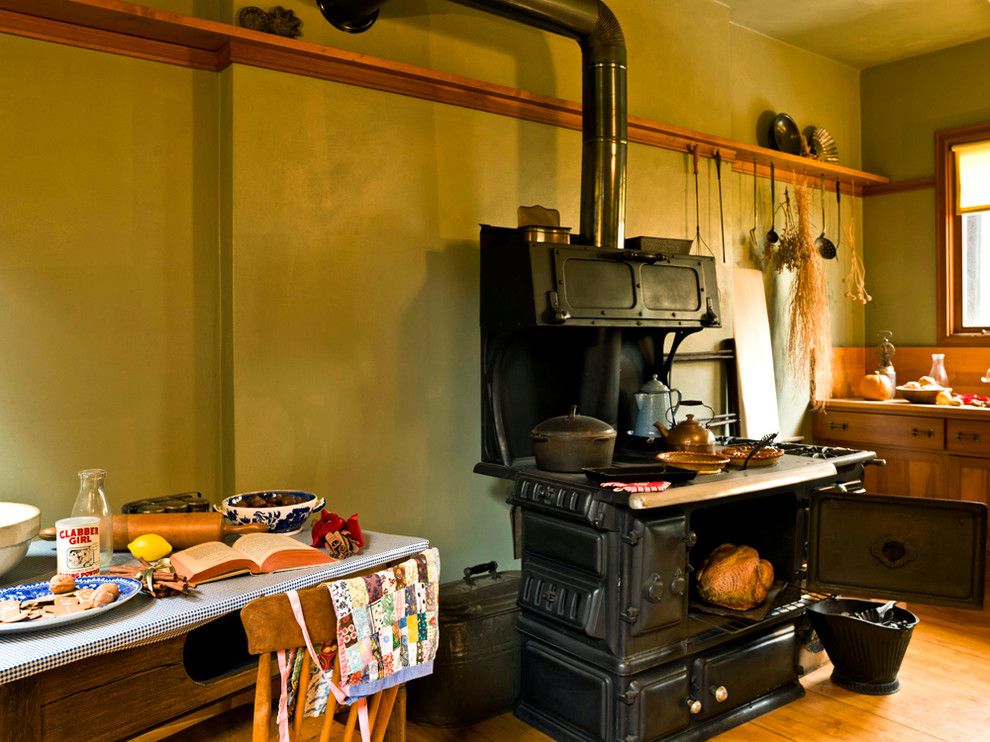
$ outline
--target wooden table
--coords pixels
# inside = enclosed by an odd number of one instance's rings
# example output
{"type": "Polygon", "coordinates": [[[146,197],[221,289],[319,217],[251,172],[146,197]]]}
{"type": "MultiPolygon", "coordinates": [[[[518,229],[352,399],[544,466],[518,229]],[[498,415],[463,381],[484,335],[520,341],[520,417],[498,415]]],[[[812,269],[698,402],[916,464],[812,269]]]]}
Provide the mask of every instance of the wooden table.
{"type": "MultiPolygon", "coordinates": [[[[239,608],[257,597],[315,585],[417,553],[430,545],[425,539],[366,532],[368,546],[358,555],[335,564],[268,575],[248,575],[200,586],[194,594],[158,600],[142,595],[103,616],[55,630],[0,635],[0,742],[26,742],[30,740],[155,740],[208,717],[253,700],[257,659],[247,654],[246,641],[239,617],[239,608]]],[[[24,562],[4,579],[3,586],[49,578],[55,567],[54,544],[34,542],[24,562]]],[[[127,555],[117,554],[114,562],[128,562],[127,555]]]]}

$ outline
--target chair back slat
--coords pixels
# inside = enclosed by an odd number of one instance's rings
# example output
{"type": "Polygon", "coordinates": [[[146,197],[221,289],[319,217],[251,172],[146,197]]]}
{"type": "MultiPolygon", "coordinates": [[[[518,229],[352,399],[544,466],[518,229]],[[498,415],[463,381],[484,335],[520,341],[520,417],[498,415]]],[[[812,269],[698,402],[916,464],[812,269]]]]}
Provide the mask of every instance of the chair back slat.
{"type": "MultiPolygon", "coordinates": [[[[290,603],[284,593],[255,599],[241,609],[240,616],[247,635],[249,653],[258,655],[268,652],[305,647],[305,641],[296,621],[290,603]]],[[[300,600],[311,639],[314,644],[327,644],[336,642],[336,619],[329,591],[324,585],[298,591],[300,600]]]]}

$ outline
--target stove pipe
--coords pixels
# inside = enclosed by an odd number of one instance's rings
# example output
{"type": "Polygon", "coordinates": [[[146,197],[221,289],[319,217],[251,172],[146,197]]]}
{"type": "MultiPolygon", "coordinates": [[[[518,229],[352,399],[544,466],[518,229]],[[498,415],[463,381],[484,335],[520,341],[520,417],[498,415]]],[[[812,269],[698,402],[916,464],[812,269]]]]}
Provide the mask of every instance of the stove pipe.
{"type": "MultiPolygon", "coordinates": [[[[607,249],[621,249],[624,243],[624,218],[626,189],[627,129],[626,52],[623,33],[615,16],[601,0],[452,0],[458,3],[577,40],[582,50],[583,68],[583,139],[580,230],[584,243],[607,249]]],[[[365,31],[374,23],[385,0],[316,0],[322,13],[336,28],[353,33],[365,31]]]]}

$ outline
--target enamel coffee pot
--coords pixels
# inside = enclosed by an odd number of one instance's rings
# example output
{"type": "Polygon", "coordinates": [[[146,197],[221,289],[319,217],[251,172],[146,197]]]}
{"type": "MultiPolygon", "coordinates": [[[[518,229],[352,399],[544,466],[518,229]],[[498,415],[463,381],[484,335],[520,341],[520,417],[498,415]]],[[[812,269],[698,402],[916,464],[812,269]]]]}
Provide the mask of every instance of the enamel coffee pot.
{"type": "Polygon", "coordinates": [[[657,438],[658,430],[654,423],[670,424],[672,420],[672,410],[680,404],[681,394],[679,390],[669,388],[654,374],[650,380],[643,384],[639,392],[633,395],[638,409],[633,432],[635,436],[647,438],[657,438]],[[676,403],[673,399],[676,394],[676,403]]]}

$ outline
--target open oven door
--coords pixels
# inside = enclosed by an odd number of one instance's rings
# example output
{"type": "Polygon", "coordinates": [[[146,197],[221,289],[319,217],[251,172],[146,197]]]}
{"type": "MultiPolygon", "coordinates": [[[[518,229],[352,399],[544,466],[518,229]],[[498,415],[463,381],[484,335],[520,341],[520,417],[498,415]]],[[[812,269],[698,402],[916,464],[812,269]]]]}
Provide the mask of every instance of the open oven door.
{"type": "Polygon", "coordinates": [[[825,488],[812,493],[808,539],[808,588],[816,592],[980,609],[983,603],[985,562],[987,543],[987,507],[984,503],[849,493],[836,488],[825,488]]]}

